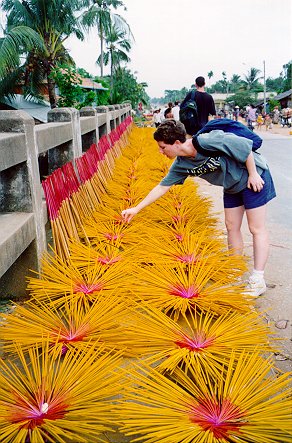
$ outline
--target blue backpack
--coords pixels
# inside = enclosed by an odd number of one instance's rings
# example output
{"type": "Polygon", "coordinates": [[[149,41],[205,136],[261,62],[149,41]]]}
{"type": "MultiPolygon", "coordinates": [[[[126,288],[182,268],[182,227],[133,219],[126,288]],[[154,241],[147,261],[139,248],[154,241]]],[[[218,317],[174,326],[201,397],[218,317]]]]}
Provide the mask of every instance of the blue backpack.
{"type": "Polygon", "coordinates": [[[200,134],[210,132],[214,130],[221,130],[225,132],[229,132],[239,136],[247,138],[253,141],[252,151],[255,151],[260,148],[263,140],[256,134],[243,124],[237,121],[225,118],[221,119],[217,119],[209,121],[206,125],[195,134],[196,137],[200,134]]]}

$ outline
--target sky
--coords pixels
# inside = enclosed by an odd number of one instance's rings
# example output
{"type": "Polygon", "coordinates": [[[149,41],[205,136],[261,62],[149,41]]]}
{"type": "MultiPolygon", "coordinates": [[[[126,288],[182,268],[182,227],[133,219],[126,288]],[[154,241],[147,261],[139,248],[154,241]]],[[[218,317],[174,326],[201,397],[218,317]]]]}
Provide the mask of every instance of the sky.
{"type": "MultiPolygon", "coordinates": [[[[213,71],[214,75],[211,79],[210,84],[222,79],[222,72],[225,71],[229,80],[233,74],[246,75],[252,66],[261,70],[263,75],[264,63],[266,77],[278,77],[284,64],[292,60],[292,0],[139,0],[124,0],[127,11],[121,9],[117,10],[127,21],[135,38],[130,55],[131,61],[128,67],[135,73],[137,80],[148,84],[146,91],[151,98],[163,96],[166,89],[180,89],[185,86],[189,89],[198,75],[204,76],[208,85],[208,72],[213,71]]],[[[95,63],[100,51],[96,30],[92,30],[83,44],[72,38],[67,45],[78,67],[82,67],[94,75],[100,75],[100,69],[95,63]]]]}
{"type": "MultiPolygon", "coordinates": [[[[145,82],[149,85],[146,91],[150,97],[162,97],[166,89],[180,89],[184,87],[190,88],[197,76],[204,76],[208,85],[208,72],[213,71],[214,75],[209,84],[222,79],[222,72],[225,71],[229,80],[233,74],[246,75],[252,66],[263,71],[265,61],[265,77],[278,77],[284,64],[292,60],[292,0],[138,0],[123,0],[127,11],[120,8],[116,11],[123,16],[129,24],[135,39],[130,54],[131,61],[128,66],[139,82],[145,82]]],[[[95,63],[100,53],[100,45],[96,29],[92,29],[83,42],[71,37],[65,44],[78,67],[85,68],[91,75],[100,75],[100,69],[95,63]]],[[[109,74],[109,68],[104,72],[109,74]]]]}

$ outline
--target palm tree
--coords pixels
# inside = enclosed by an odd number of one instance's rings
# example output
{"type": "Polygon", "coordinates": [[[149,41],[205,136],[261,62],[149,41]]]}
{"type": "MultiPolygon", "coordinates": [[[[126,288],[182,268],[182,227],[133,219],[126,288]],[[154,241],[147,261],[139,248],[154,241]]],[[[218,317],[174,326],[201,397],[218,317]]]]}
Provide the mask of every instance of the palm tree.
{"type": "Polygon", "coordinates": [[[112,25],[119,31],[123,31],[130,36],[133,37],[129,26],[123,17],[118,14],[112,12],[110,8],[112,7],[116,9],[121,6],[124,6],[123,2],[119,0],[84,0],[85,6],[89,8],[88,10],[83,13],[83,23],[86,27],[90,27],[96,25],[98,29],[98,33],[100,41],[100,57],[101,77],[103,77],[104,57],[104,43],[106,36],[110,34],[112,25]]]}
{"type": "MultiPolygon", "coordinates": [[[[112,98],[113,82],[113,76],[116,69],[120,66],[122,62],[128,63],[131,60],[127,54],[131,48],[131,44],[130,40],[126,38],[126,32],[120,30],[116,27],[113,24],[110,28],[109,33],[105,37],[108,51],[103,54],[103,62],[106,67],[110,62],[111,96],[112,98]]],[[[98,58],[97,63],[101,66],[101,54],[98,58]]]]}
{"type": "Polygon", "coordinates": [[[244,75],[245,79],[243,82],[245,85],[247,90],[251,90],[255,89],[258,85],[259,79],[262,78],[258,76],[261,72],[261,70],[252,67],[245,77],[244,75]]]}
{"type": "Polygon", "coordinates": [[[222,73],[223,80],[220,80],[223,88],[225,91],[227,95],[229,91],[229,84],[226,73],[224,70],[222,73]]]}
{"type": "Polygon", "coordinates": [[[33,47],[39,47],[43,49],[37,33],[29,27],[23,26],[18,26],[8,31],[10,32],[5,33],[5,37],[0,38],[0,78],[2,78],[10,72],[18,68],[20,63],[20,48],[27,48],[31,51],[33,47]]]}
{"type": "Polygon", "coordinates": [[[58,62],[74,63],[64,46],[64,42],[70,35],[75,34],[80,40],[84,38],[75,12],[79,11],[83,4],[83,0],[52,0],[48,1],[40,0],[2,0],[1,6],[7,14],[7,34],[6,41],[2,42],[2,51],[6,46],[6,51],[0,65],[6,70],[7,75],[0,80],[0,96],[12,95],[16,81],[24,83],[24,96],[40,96],[44,93],[43,83],[46,79],[48,86],[49,100],[52,108],[56,106],[55,82],[50,75],[58,62]],[[15,42],[11,42],[11,35],[18,33],[18,37],[22,42],[18,49],[18,56],[15,46],[15,42]],[[14,69],[10,69],[11,62],[9,58],[9,52],[14,55],[13,63],[14,69]],[[32,48],[31,41],[25,37],[30,31],[30,39],[34,39],[35,44],[32,48]],[[20,62],[23,55],[24,63],[20,62]]]}
{"type": "Polygon", "coordinates": [[[230,80],[230,89],[233,93],[237,91],[242,85],[242,81],[240,75],[234,73],[230,80]]]}
{"type": "Polygon", "coordinates": [[[209,80],[209,83],[211,79],[214,75],[214,74],[212,70],[210,71],[209,71],[207,75],[209,80]]]}

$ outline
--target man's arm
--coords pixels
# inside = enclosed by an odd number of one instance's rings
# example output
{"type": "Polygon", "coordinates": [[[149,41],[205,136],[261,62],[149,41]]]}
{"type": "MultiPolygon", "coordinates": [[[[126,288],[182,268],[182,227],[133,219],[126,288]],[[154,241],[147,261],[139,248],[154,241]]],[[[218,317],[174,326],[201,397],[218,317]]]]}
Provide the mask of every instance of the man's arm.
{"type": "Polygon", "coordinates": [[[249,175],[248,179],[247,186],[249,189],[253,189],[253,191],[258,192],[262,190],[264,184],[264,180],[261,178],[256,169],[256,167],[254,159],[253,152],[250,152],[250,153],[247,158],[245,164],[249,175]]]}
{"type": "Polygon", "coordinates": [[[151,190],[145,198],[136,206],[122,211],[122,215],[125,221],[130,222],[134,216],[144,208],[157,200],[165,194],[172,187],[170,186],[163,186],[159,184],[151,190]]]}
{"type": "Polygon", "coordinates": [[[212,96],[211,97],[211,104],[209,112],[209,121],[215,118],[216,114],[217,114],[216,111],[214,100],[212,96]]]}

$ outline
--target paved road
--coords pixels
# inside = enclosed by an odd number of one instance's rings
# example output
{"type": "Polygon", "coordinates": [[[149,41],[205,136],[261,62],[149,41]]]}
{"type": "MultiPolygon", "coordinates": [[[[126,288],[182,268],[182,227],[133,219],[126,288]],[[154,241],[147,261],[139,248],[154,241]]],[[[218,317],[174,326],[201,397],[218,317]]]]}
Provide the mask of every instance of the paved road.
{"type": "Polygon", "coordinates": [[[263,144],[259,151],[265,156],[268,161],[274,180],[277,192],[277,198],[272,201],[269,205],[269,221],[281,225],[286,229],[292,230],[292,137],[286,137],[268,133],[258,134],[264,138],[263,144]]]}

